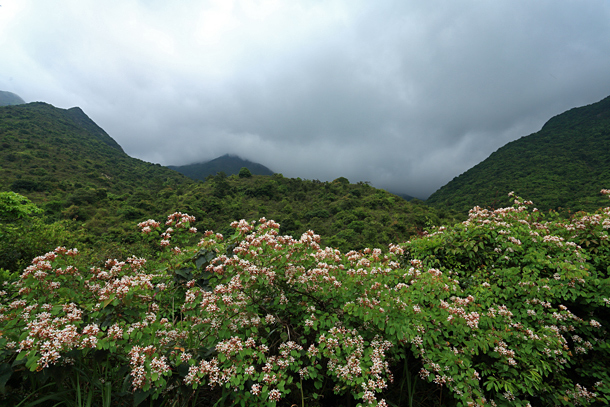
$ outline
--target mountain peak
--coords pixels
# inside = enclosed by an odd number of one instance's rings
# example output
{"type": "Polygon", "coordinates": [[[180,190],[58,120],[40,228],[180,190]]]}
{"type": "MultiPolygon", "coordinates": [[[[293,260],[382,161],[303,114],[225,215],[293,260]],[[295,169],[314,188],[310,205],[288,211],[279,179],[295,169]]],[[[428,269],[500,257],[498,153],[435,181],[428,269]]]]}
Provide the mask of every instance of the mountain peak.
{"type": "Polygon", "coordinates": [[[100,127],[92,120],[87,116],[81,108],[77,107],[73,107],[65,111],[71,119],[79,126],[87,130],[88,131],[99,140],[111,147],[124,153],[124,151],[121,146],[100,127]]]}
{"type": "Polygon", "coordinates": [[[243,159],[236,155],[230,154],[226,154],[209,161],[179,166],[167,166],[170,168],[181,173],[190,178],[197,180],[204,180],[210,175],[214,175],[222,171],[227,175],[237,175],[242,167],[246,167],[253,175],[274,175],[273,171],[263,165],[243,159]]]}

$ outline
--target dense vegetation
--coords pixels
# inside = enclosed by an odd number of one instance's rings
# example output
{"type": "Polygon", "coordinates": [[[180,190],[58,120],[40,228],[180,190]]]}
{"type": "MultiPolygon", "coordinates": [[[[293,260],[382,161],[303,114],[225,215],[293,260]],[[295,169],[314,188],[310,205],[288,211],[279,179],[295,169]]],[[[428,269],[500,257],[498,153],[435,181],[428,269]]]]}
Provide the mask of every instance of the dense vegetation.
{"type": "MultiPolygon", "coordinates": [[[[461,406],[484,405],[544,406],[610,404],[610,377],[605,363],[610,359],[607,327],[610,322],[610,208],[591,215],[582,214],[567,221],[529,209],[532,205],[517,198],[513,206],[492,211],[474,208],[465,223],[436,228],[401,245],[390,245],[388,252],[377,249],[343,252],[320,245],[320,237],[310,230],[297,239],[279,234],[280,225],[268,220],[232,222],[232,233],[199,232],[191,226],[195,219],[184,213],[172,213],[164,223],[151,220],[138,224],[142,241],[161,249],[148,259],[133,256],[123,261],[112,259],[94,267],[75,250],[61,247],[36,258],[19,276],[11,276],[0,293],[0,319],[4,323],[0,340],[0,389],[5,403],[25,405],[134,406],[141,404],[167,406],[213,405],[298,405],[461,406]]],[[[11,200],[2,212],[30,217],[38,211],[30,202],[11,200]]]]}
{"type": "Polygon", "coordinates": [[[485,160],[450,182],[430,196],[426,202],[434,206],[451,208],[463,212],[475,205],[497,207],[502,206],[506,191],[512,190],[535,201],[540,209],[570,210],[574,212],[580,210],[593,211],[606,204],[599,195],[599,190],[610,184],[610,101],[609,97],[599,102],[588,106],[572,109],[549,120],[540,131],[507,144],[498,150],[485,160]]]}
{"type": "MultiPolygon", "coordinates": [[[[129,157],[115,141],[85,115],[79,108],[59,109],[44,103],[32,103],[24,105],[0,107],[0,191],[14,191],[26,196],[44,210],[44,217],[36,220],[38,227],[31,229],[34,237],[40,228],[62,228],[70,231],[73,238],[80,234],[79,229],[85,232],[80,238],[96,246],[103,256],[113,256],[113,253],[104,253],[103,245],[117,256],[121,255],[121,246],[112,244],[124,240],[134,221],[145,217],[153,210],[166,210],[164,206],[158,206],[161,194],[174,191],[184,185],[194,184],[191,180],[169,169],[129,157]]],[[[14,270],[26,264],[33,253],[32,245],[26,245],[29,228],[24,224],[19,227],[0,225],[5,238],[0,244],[0,266],[14,270]]]]}
{"type": "Polygon", "coordinates": [[[168,168],[175,170],[192,179],[197,180],[205,180],[208,176],[220,173],[224,173],[228,175],[238,175],[242,168],[247,168],[251,174],[262,175],[272,175],[275,173],[261,164],[248,161],[236,156],[228,155],[228,154],[206,162],[179,166],[168,166],[168,168]]]}
{"type": "Polygon", "coordinates": [[[345,178],[339,178],[331,182],[325,182],[287,178],[277,173],[273,177],[255,176],[250,178],[237,176],[226,177],[221,173],[192,188],[192,202],[197,202],[198,206],[190,205],[185,210],[201,219],[200,225],[204,228],[225,231],[229,223],[236,219],[257,219],[264,216],[275,219],[282,224],[281,233],[299,236],[309,228],[326,233],[322,243],[342,250],[359,249],[372,245],[385,246],[392,242],[404,241],[424,228],[427,223],[437,225],[455,220],[455,215],[447,211],[431,209],[419,201],[408,202],[383,190],[376,189],[365,183],[352,184],[345,178]]]}

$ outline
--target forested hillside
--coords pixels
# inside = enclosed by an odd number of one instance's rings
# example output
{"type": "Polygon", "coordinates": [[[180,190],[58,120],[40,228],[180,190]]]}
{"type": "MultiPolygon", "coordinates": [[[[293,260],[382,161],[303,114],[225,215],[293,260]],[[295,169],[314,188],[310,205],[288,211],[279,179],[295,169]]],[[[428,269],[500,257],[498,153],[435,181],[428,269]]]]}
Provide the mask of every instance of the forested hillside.
{"type": "Polygon", "coordinates": [[[0,169],[0,181],[2,190],[11,190],[26,195],[43,208],[52,219],[66,218],[86,221],[107,219],[109,225],[116,224],[117,219],[133,221],[146,215],[141,199],[151,200],[150,205],[155,205],[162,190],[168,190],[193,183],[190,179],[159,165],[154,165],[128,156],[116,142],[92,121],[78,108],[64,110],[42,103],[33,103],[25,105],[0,107],[0,154],[2,165],[0,169]],[[108,204],[114,201],[120,201],[117,205],[108,204]]]}
{"type": "Polygon", "coordinates": [[[511,191],[534,201],[540,210],[561,209],[575,212],[581,210],[593,211],[607,204],[598,191],[610,185],[610,96],[600,102],[583,107],[572,109],[549,120],[540,131],[507,144],[493,153],[490,157],[453,180],[431,195],[426,202],[434,206],[451,208],[464,213],[475,205],[497,207],[507,205],[506,194],[511,191]]]}
{"type": "MultiPolygon", "coordinates": [[[[245,171],[241,177],[219,174],[211,177],[208,182],[196,182],[170,169],[129,157],[116,142],[78,108],[64,110],[42,103],[0,107],[0,191],[13,191],[28,197],[44,211],[44,223],[61,222],[72,238],[90,246],[95,246],[97,255],[104,257],[118,257],[130,255],[136,248],[132,231],[136,223],[158,215],[175,211],[187,212],[197,217],[196,227],[203,229],[226,229],[231,221],[244,218],[250,220],[264,216],[283,222],[282,232],[298,235],[311,228],[325,235],[324,243],[344,249],[386,245],[391,242],[407,240],[426,225],[452,222],[454,218],[448,211],[432,209],[418,202],[410,203],[385,191],[373,188],[366,184],[351,184],[344,177],[332,182],[324,182],[285,178],[279,174],[272,176],[257,176],[245,171]]],[[[50,250],[54,240],[49,236],[46,246],[38,244],[30,248],[18,232],[14,232],[12,242],[5,241],[4,260],[0,267],[15,269],[32,258],[37,250],[50,250]]]]}

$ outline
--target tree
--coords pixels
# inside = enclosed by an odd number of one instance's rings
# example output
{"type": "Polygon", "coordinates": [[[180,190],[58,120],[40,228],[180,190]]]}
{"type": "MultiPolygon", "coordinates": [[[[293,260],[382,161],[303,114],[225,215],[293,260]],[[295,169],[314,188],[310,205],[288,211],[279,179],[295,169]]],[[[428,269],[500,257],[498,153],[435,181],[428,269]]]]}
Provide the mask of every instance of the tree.
{"type": "Polygon", "coordinates": [[[251,178],[252,176],[252,175],[249,169],[245,167],[242,167],[239,172],[238,176],[240,177],[238,178],[251,178]]]}

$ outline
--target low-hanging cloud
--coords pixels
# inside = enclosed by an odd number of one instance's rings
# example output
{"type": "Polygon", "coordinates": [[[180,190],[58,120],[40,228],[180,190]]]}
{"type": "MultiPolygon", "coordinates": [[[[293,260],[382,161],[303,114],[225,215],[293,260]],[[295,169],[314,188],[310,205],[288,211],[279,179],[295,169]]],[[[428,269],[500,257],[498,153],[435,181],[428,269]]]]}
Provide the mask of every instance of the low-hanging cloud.
{"type": "Polygon", "coordinates": [[[111,2],[6,0],[0,9],[0,46],[4,55],[0,63],[0,89],[15,92],[28,101],[44,100],[59,107],[79,106],[133,156],[166,165],[178,165],[209,160],[228,152],[261,163],[286,176],[325,180],[345,176],[353,182],[366,180],[378,187],[423,198],[480,161],[505,143],[538,130],[548,118],[572,107],[596,102],[610,93],[610,2],[599,0],[585,2],[505,0],[490,2],[463,0],[447,2],[337,0],[317,1],[236,0],[167,2],[127,0],[111,2]]]}

